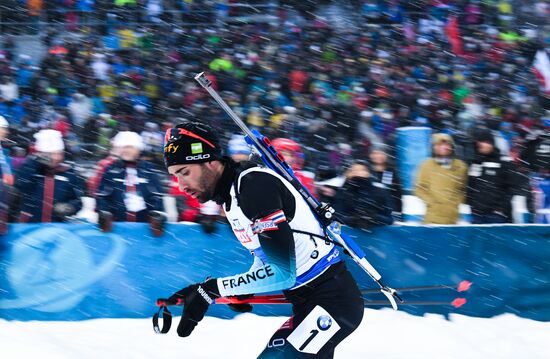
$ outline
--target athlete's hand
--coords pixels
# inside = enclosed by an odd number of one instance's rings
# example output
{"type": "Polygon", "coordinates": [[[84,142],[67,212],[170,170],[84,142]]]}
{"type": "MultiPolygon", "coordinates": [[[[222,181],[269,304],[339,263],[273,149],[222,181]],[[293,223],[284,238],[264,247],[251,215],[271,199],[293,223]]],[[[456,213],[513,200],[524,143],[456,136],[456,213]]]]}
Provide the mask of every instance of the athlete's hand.
{"type": "Polygon", "coordinates": [[[166,299],[161,298],[157,300],[157,305],[175,305],[184,304],[183,313],[177,329],[177,332],[180,337],[188,337],[194,329],[198,322],[202,320],[210,304],[212,304],[215,298],[220,297],[216,279],[211,278],[202,283],[194,284],[182,289],[166,299]]]}

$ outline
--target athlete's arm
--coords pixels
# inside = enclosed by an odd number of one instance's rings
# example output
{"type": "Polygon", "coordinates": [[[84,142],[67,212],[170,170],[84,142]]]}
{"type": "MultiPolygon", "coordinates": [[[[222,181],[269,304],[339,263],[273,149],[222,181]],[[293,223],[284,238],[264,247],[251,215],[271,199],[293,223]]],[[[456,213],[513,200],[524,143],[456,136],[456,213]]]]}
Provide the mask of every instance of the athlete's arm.
{"type": "Polygon", "coordinates": [[[258,267],[254,266],[248,272],[218,279],[218,287],[222,296],[249,294],[283,290],[291,287],[295,284],[296,278],[294,240],[292,231],[288,222],[294,215],[295,207],[295,200],[290,192],[279,179],[272,175],[262,172],[251,172],[242,177],[239,189],[239,204],[243,212],[253,223],[253,230],[258,236],[261,247],[256,255],[264,261],[263,265],[258,267]]]}

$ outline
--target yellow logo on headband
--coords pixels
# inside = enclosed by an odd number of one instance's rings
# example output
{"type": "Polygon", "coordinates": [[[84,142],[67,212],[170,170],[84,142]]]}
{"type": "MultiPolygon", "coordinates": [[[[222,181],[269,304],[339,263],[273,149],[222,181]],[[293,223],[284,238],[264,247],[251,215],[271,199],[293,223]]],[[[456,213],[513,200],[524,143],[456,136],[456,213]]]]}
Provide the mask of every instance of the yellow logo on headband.
{"type": "Polygon", "coordinates": [[[164,147],[164,152],[167,153],[172,153],[172,154],[176,153],[179,147],[179,145],[174,145],[171,143],[164,147]]]}

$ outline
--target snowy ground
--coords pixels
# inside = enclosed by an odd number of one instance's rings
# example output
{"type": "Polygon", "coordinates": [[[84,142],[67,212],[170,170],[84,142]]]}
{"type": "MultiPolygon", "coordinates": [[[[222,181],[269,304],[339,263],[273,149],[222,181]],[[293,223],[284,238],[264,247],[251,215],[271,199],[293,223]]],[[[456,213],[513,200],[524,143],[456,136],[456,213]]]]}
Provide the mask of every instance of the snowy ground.
{"type": "MultiPolygon", "coordinates": [[[[4,358],[94,358],[138,359],[191,358],[255,358],[272,334],[286,319],[281,317],[259,317],[253,314],[243,314],[232,320],[223,320],[206,316],[189,338],[179,338],[175,331],[179,318],[175,318],[171,332],[163,336],[153,333],[151,321],[147,319],[103,319],[74,322],[11,322],[0,319],[0,355],[4,358]]],[[[449,322],[439,315],[428,315],[424,317],[415,317],[403,312],[366,309],[361,327],[339,346],[335,358],[447,358],[451,359],[488,358],[550,358],[550,323],[533,321],[508,314],[490,319],[473,318],[454,314],[449,322]]]]}

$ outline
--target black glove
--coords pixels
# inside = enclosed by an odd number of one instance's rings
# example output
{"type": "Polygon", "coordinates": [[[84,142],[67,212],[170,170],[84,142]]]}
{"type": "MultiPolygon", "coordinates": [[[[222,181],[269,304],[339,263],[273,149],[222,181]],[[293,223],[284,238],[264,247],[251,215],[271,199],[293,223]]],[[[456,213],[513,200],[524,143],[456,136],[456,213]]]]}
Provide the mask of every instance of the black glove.
{"type": "Polygon", "coordinates": [[[150,225],[151,231],[152,231],[154,236],[159,237],[164,233],[165,224],[167,220],[166,215],[163,213],[159,211],[149,211],[148,216],[148,220],[150,225]]]}
{"type": "Polygon", "coordinates": [[[204,282],[199,284],[194,284],[182,289],[171,296],[167,299],[161,298],[157,299],[157,305],[176,305],[183,304],[183,314],[177,329],[177,332],[180,337],[185,337],[189,336],[199,321],[202,320],[209,306],[214,300],[220,296],[216,279],[211,278],[204,282]]]}
{"type": "Polygon", "coordinates": [[[60,217],[64,222],[66,218],[67,217],[74,214],[75,212],[75,207],[69,203],[63,202],[59,203],[56,203],[53,207],[53,213],[56,217],[60,217]]]}
{"type": "Polygon", "coordinates": [[[111,212],[102,210],[98,212],[98,225],[102,232],[110,232],[112,231],[113,221],[113,215],[111,212]]]}
{"type": "MultiPolygon", "coordinates": [[[[232,310],[236,312],[241,313],[251,312],[253,308],[251,304],[247,303],[243,304],[228,304],[228,307],[232,310]]],[[[233,296],[229,298],[235,298],[241,300],[248,299],[254,297],[254,295],[250,294],[248,295],[243,295],[233,296]]]]}

